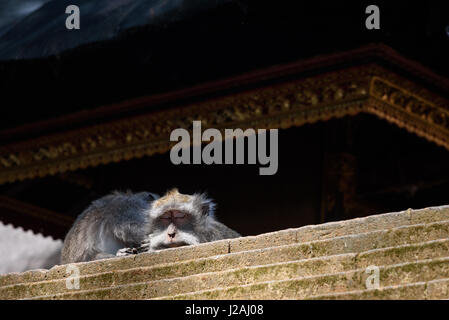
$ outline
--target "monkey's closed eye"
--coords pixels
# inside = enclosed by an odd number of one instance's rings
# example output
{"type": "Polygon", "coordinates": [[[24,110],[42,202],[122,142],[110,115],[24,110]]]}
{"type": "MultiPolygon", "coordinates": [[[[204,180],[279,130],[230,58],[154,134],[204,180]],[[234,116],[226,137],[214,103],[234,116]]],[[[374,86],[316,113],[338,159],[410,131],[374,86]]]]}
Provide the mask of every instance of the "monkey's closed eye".
{"type": "Polygon", "coordinates": [[[171,220],[172,218],[172,217],[170,213],[166,213],[162,215],[158,218],[160,219],[165,220],[171,220]]]}
{"type": "Polygon", "coordinates": [[[185,212],[178,211],[174,211],[173,214],[173,218],[178,219],[186,218],[187,216],[185,212]]]}

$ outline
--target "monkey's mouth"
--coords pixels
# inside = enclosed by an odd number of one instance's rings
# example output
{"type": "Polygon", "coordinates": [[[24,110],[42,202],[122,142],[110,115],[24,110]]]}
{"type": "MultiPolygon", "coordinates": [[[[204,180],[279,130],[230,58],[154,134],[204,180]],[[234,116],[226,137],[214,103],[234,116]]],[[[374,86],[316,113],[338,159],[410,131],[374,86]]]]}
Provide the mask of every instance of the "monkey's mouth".
{"type": "Polygon", "coordinates": [[[167,243],[161,244],[156,248],[154,249],[159,250],[171,248],[175,248],[189,245],[188,243],[181,241],[183,242],[179,242],[167,243]]]}

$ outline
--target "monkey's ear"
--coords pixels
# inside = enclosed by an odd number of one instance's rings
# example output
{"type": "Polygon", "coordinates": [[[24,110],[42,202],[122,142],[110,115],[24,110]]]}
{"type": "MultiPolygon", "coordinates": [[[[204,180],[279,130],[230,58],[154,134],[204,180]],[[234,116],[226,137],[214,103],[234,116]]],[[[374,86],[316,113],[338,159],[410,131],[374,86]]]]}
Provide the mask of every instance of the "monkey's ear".
{"type": "Polygon", "coordinates": [[[212,199],[208,198],[206,194],[204,193],[199,195],[195,195],[195,204],[203,216],[209,216],[214,217],[215,208],[216,204],[214,203],[212,199]]]}

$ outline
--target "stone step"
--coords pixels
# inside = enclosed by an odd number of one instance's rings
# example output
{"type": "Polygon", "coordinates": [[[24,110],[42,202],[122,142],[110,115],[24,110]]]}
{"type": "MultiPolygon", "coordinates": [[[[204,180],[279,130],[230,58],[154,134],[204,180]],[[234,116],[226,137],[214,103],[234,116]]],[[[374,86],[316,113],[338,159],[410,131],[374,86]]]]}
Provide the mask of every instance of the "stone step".
{"type": "Polygon", "coordinates": [[[227,299],[231,300],[246,299],[319,299],[340,297],[349,299],[354,298],[358,294],[364,295],[368,298],[378,295],[378,299],[394,299],[398,298],[407,299],[423,299],[427,298],[436,299],[444,299],[449,298],[448,289],[449,269],[449,257],[425,260],[408,263],[379,267],[380,288],[367,290],[366,280],[373,273],[366,273],[366,269],[362,269],[332,274],[308,277],[290,278],[286,280],[273,280],[236,286],[220,287],[214,289],[162,297],[158,297],[155,299],[176,299],[180,300],[215,299],[227,299]]]}
{"type": "Polygon", "coordinates": [[[382,214],[342,221],[326,223],[318,225],[312,225],[306,226],[296,229],[290,229],[278,232],[264,234],[257,236],[243,237],[230,241],[230,252],[235,252],[277,246],[292,243],[311,242],[309,241],[328,239],[341,236],[364,233],[372,231],[383,230],[405,226],[430,223],[449,220],[449,206],[442,206],[415,210],[409,209],[401,212],[382,214]]]}
{"type": "MultiPolygon", "coordinates": [[[[132,296],[138,299],[143,299],[174,295],[226,287],[236,287],[273,281],[281,281],[293,279],[319,279],[325,287],[336,282],[344,283],[340,275],[357,273],[358,278],[363,278],[366,273],[367,267],[375,265],[379,267],[382,284],[387,285],[394,284],[394,279],[390,279],[392,275],[388,265],[381,267],[385,257],[395,256],[397,261],[408,262],[392,265],[401,267],[401,280],[407,279],[404,275],[407,270],[403,265],[409,265],[409,269],[416,273],[417,268],[413,269],[414,265],[410,263],[407,259],[414,261],[423,257],[432,259],[421,259],[422,269],[427,268],[434,262],[438,262],[438,268],[425,275],[432,280],[449,273],[449,254],[448,249],[449,239],[399,247],[371,250],[361,254],[351,253],[272,264],[261,266],[254,266],[235,269],[225,271],[196,274],[190,276],[152,281],[144,281],[137,283],[129,283],[101,289],[92,289],[62,293],[58,295],[46,295],[45,298],[72,299],[80,298],[85,299],[126,299],[132,296]]],[[[388,262],[393,261],[388,257],[388,262]]],[[[349,278],[344,278],[346,282],[349,278]]]]}
{"type": "Polygon", "coordinates": [[[370,289],[339,293],[334,293],[310,297],[310,299],[319,300],[397,300],[414,300],[423,299],[432,300],[449,299],[449,279],[440,279],[431,281],[414,283],[403,285],[391,286],[378,289],[370,289]]]}
{"type": "MultiPolygon", "coordinates": [[[[74,264],[79,268],[81,275],[97,274],[115,270],[124,270],[132,268],[153,266],[182,261],[192,260],[224,254],[306,242],[328,239],[336,237],[373,231],[390,229],[396,227],[440,221],[449,220],[449,206],[445,206],[416,210],[407,210],[399,212],[371,216],[338,222],[334,222],[291,229],[254,236],[219,241],[192,246],[169,249],[157,252],[145,253],[134,256],[108,259],[90,262],[74,264]]],[[[0,276],[0,287],[14,284],[47,281],[57,279],[63,279],[68,276],[66,266],[56,266],[49,270],[37,270],[0,276]]]]}
{"type": "MultiPolygon", "coordinates": [[[[290,245],[233,253],[205,258],[155,266],[131,268],[126,270],[113,270],[101,273],[88,275],[80,275],[80,290],[90,290],[128,284],[184,277],[197,274],[204,274],[251,266],[258,266],[274,263],[305,260],[302,274],[315,275],[319,272],[326,273],[354,269],[356,262],[361,265],[375,260],[376,264],[383,265],[409,261],[418,257],[422,259],[445,256],[449,250],[448,240],[426,242],[426,240],[435,240],[447,238],[449,234],[449,221],[444,221],[428,224],[421,224],[334,238],[290,245]],[[335,255],[350,254],[344,257],[344,266],[333,261],[335,255]],[[307,261],[308,258],[324,257],[325,264],[318,269],[319,259],[307,261]],[[383,248],[394,247],[387,250],[367,251],[375,248],[383,248]],[[369,251],[359,255],[355,261],[355,253],[369,251]],[[379,255],[373,258],[373,254],[379,255]],[[409,244],[418,243],[414,246],[409,244]]],[[[0,298],[17,299],[67,292],[66,279],[55,279],[37,282],[17,284],[0,287],[0,298]]]]}

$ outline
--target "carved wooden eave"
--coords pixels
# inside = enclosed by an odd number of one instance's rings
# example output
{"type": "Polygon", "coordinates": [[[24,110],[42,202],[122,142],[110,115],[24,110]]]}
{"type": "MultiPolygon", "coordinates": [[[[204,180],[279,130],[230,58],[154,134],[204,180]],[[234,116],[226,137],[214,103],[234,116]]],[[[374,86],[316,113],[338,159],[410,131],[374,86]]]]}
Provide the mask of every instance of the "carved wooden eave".
{"type": "MultiPolygon", "coordinates": [[[[39,136],[29,140],[11,143],[0,148],[0,184],[49,175],[167,152],[173,144],[169,139],[170,132],[177,128],[191,129],[193,120],[201,120],[203,128],[288,128],[364,112],[376,115],[449,150],[449,101],[444,97],[449,87],[447,79],[436,76],[426,69],[402,57],[389,48],[375,45],[347,53],[320,57],[301,62],[295,65],[283,66],[241,77],[210,84],[204,91],[215,92],[232,87],[244,87],[251,83],[251,88],[192,103],[181,103],[177,106],[153,111],[152,106],[161,100],[175,100],[181,96],[194,95],[198,87],[172,94],[133,100],[113,106],[105,106],[93,111],[92,115],[102,115],[108,110],[113,113],[124,108],[142,108],[146,111],[136,115],[86,127],[39,136]],[[352,58],[366,55],[390,63],[391,68],[373,59],[353,66],[348,66],[352,58]],[[267,80],[283,77],[288,80],[267,84],[267,80]],[[328,67],[328,71],[310,72],[323,67],[328,67]],[[334,63],[340,67],[331,68],[334,63]]],[[[80,113],[79,117],[72,115],[67,119],[82,121],[86,113],[80,113]]]]}
{"type": "MultiPolygon", "coordinates": [[[[60,227],[65,228],[69,228],[73,223],[74,219],[71,217],[65,216],[50,210],[17,200],[6,196],[0,195],[0,209],[4,215],[5,212],[11,212],[15,215],[20,215],[37,219],[47,224],[51,224],[60,227]]],[[[43,231],[44,235],[49,235],[49,234],[43,231]]],[[[18,227],[21,225],[14,224],[18,227]]],[[[24,229],[28,229],[26,225],[24,229]]]]}

